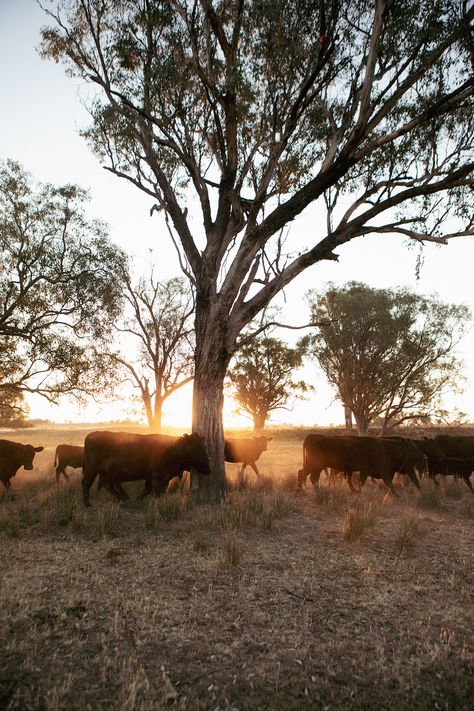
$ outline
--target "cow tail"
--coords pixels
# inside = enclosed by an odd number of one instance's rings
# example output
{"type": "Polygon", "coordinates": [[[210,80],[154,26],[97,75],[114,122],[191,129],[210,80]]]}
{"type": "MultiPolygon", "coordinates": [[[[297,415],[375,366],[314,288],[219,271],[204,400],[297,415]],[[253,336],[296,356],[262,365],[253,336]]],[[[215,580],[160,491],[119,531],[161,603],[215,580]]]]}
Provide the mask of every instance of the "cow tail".
{"type": "Polygon", "coordinates": [[[55,451],[54,466],[55,467],[57,466],[58,462],[58,446],[55,451]]]}

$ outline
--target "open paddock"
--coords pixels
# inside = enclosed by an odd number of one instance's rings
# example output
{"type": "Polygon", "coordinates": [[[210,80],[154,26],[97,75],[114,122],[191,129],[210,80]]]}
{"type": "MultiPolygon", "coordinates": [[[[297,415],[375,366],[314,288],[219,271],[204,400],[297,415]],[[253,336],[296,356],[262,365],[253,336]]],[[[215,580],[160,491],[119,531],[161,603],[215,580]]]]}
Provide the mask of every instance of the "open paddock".
{"type": "Polygon", "coordinates": [[[243,481],[238,479],[239,464],[226,465],[232,488],[227,502],[220,506],[193,506],[186,490],[167,493],[162,499],[138,499],[142,484],[127,485],[131,500],[119,506],[106,491],[92,490],[92,509],[84,510],[80,497],[80,471],[71,471],[71,482],[56,485],[52,462],[57,443],[82,444],[85,430],[56,430],[32,430],[4,437],[47,447],[36,456],[34,472],[20,470],[12,480],[12,495],[0,491],[0,709],[7,711],[150,711],[158,709],[472,709],[474,683],[474,498],[462,481],[448,479],[438,487],[424,480],[420,493],[397,482],[398,500],[387,496],[384,488],[369,480],[361,495],[350,492],[344,482],[323,480],[317,493],[309,486],[298,494],[295,489],[305,431],[271,431],[274,439],[258,461],[264,480],[260,482],[249,469],[243,481]]]}

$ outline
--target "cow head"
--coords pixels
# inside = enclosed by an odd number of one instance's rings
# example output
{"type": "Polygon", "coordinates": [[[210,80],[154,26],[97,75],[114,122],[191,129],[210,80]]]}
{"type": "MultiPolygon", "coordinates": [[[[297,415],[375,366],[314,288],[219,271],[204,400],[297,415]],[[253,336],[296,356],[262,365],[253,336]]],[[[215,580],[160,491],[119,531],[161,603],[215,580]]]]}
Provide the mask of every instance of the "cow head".
{"type": "Polygon", "coordinates": [[[24,445],[23,454],[23,466],[25,470],[33,470],[33,460],[36,452],[40,452],[44,450],[44,446],[34,447],[31,445],[24,445]]]}
{"type": "Polygon", "coordinates": [[[261,453],[262,452],[267,450],[267,443],[271,441],[273,437],[260,436],[258,437],[253,437],[253,440],[257,446],[261,453]]]}
{"type": "Polygon", "coordinates": [[[201,474],[206,475],[210,474],[210,464],[206,449],[204,438],[196,433],[191,434],[183,434],[180,439],[182,447],[182,453],[186,460],[186,464],[196,469],[201,474]]]}

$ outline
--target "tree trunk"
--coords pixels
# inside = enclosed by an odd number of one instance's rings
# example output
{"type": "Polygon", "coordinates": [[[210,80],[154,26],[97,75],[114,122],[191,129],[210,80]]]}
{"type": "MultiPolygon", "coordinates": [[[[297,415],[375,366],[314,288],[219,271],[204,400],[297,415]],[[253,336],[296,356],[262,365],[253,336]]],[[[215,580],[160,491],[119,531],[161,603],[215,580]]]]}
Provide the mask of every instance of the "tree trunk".
{"type": "Polygon", "coordinates": [[[360,413],[354,412],[354,415],[359,435],[362,436],[368,435],[367,434],[369,426],[369,422],[367,417],[364,413],[360,413]]]}
{"type": "Polygon", "coordinates": [[[162,410],[163,402],[162,398],[155,397],[155,401],[153,409],[153,421],[152,426],[149,430],[153,433],[157,433],[161,432],[162,422],[162,410]]]}
{"type": "Polygon", "coordinates": [[[353,426],[352,419],[352,412],[350,408],[346,405],[344,405],[345,422],[345,426],[347,430],[352,430],[353,426]]]}
{"type": "Polygon", "coordinates": [[[263,431],[265,426],[266,419],[266,415],[261,413],[258,413],[253,415],[253,422],[254,428],[253,426],[254,433],[258,433],[263,431]]]}
{"type": "Polygon", "coordinates": [[[204,437],[209,458],[211,472],[209,476],[197,476],[193,472],[191,480],[193,498],[199,502],[208,503],[221,502],[227,493],[227,484],[224,457],[223,402],[224,380],[230,357],[225,348],[225,321],[208,312],[203,319],[197,308],[196,317],[196,336],[195,371],[193,389],[193,431],[204,437]],[[196,477],[198,482],[197,489],[195,485],[196,477]]]}
{"type": "Polygon", "coordinates": [[[142,390],[142,399],[145,409],[147,417],[148,425],[150,432],[154,432],[154,423],[153,410],[151,400],[151,396],[146,385],[142,390]]]}

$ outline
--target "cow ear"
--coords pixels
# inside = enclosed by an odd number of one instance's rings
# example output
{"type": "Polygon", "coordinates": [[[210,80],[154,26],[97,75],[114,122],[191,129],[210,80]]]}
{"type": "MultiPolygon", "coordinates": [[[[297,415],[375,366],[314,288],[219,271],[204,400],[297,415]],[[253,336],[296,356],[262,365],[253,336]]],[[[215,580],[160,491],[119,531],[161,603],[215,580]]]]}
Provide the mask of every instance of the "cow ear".
{"type": "Polygon", "coordinates": [[[44,450],[44,447],[43,446],[39,446],[34,448],[35,450],[35,452],[40,452],[44,450]]]}

